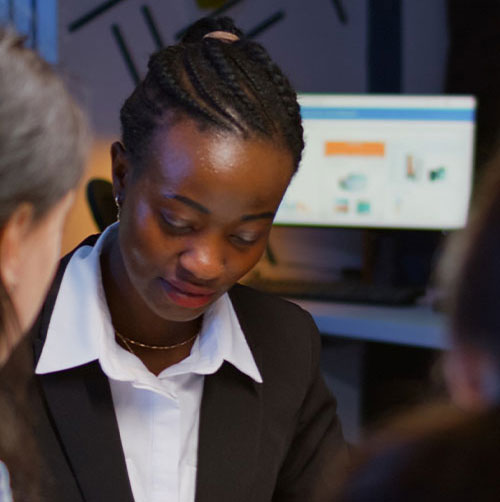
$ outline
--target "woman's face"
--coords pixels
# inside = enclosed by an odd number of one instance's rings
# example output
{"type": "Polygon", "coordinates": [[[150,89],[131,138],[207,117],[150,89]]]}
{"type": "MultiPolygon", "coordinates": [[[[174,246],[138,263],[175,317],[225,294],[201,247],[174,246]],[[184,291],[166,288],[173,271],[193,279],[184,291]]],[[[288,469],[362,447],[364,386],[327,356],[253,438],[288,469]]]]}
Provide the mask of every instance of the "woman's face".
{"type": "Polygon", "coordinates": [[[113,147],[113,168],[115,192],[122,198],[121,218],[119,230],[120,248],[128,280],[149,308],[162,318],[174,321],[188,321],[196,318],[256,264],[265,249],[273,218],[293,173],[293,159],[289,152],[271,141],[253,139],[245,140],[228,132],[201,131],[194,121],[186,119],[158,130],[151,143],[150,154],[136,174],[118,144],[113,147]]]}
{"type": "Polygon", "coordinates": [[[33,207],[28,204],[21,204],[8,221],[2,233],[0,245],[1,261],[1,274],[12,302],[19,321],[21,332],[9,331],[4,347],[0,351],[0,362],[3,363],[19,340],[11,337],[20,335],[30,328],[41,306],[54,275],[60,257],[61,241],[65,218],[74,198],[74,194],[72,190],[58,202],[44,215],[38,220],[33,220],[33,207]]]}

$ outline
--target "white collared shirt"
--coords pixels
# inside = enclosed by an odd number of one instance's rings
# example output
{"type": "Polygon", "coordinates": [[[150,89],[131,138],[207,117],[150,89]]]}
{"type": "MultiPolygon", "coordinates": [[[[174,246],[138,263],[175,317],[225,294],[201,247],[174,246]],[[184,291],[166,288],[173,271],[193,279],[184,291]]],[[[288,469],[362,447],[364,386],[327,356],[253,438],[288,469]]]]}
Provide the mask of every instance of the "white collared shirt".
{"type": "Polygon", "coordinates": [[[224,295],[211,306],[204,316],[201,330],[187,358],[166,369],[157,376],[150,372],[139,359],[116,343],[102,284],[99,258],[103,243],[111,230],[111,226],[100,237],[94,246],[83,246],[74,253],[65,271],[48,329],[45,343],[36,370],[37,375],[69,369],[97,360],[109,380],[131,487],[136,502],[194,502],[197,461],[199,418],[204,376],[215,373],[226,360],[260,384],[262,379],[239,323],[228,295],[224,295]]]}
{"type": "Polygon", "coordinates": [[[4,463],[0,461],[0,502],[13,502],[12,494],[10,486],[10,479],[8,470],[4,463]]]}

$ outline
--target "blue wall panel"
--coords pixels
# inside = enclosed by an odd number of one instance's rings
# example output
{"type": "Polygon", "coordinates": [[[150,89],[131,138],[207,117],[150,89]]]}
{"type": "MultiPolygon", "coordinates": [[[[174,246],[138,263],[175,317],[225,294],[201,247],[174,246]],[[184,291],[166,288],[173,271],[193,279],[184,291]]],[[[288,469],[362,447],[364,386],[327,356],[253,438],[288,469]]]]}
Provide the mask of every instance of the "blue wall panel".
{"type": "Polygon", "coordinates": [[[20,33],[27,37],[27,46],[34,48],[50,63],[56,63],[58,58],[57,7],[57,0],[0,0],[0,24],[5,25],[12,25],[20,33]]]}
{"type": "Polygon", "coordinates": [[[51,63],[55,64],[58,60],[58,23],[57,0],[38,0],[37,3],[36,15],[37,37],[37,49],[44,58],[51,63]]]}

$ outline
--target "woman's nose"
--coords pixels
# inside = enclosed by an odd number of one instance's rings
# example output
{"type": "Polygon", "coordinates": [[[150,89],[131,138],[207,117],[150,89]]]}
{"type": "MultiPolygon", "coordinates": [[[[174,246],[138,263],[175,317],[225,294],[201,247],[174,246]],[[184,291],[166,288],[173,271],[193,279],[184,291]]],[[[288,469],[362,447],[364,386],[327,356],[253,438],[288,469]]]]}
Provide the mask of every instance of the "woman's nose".
{"type": "Polygon", "coordinates": [[[181,267],[189,272],[194,278],[205,281],[215,280],[222,275],[224,268],[224,260],[221,245],[217,240],[213,239],[197,239],[190,244],[189,248],[184,250],[180,255],[179,259],[181,267]]]}

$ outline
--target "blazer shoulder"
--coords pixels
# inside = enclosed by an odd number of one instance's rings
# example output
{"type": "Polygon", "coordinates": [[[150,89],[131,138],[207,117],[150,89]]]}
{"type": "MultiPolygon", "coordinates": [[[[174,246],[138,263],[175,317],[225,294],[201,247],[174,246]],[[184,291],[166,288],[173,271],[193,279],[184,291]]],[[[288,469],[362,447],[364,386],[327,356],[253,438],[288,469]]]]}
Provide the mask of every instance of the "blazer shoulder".
{"type": "Polygon", "coordinates": [[[259,317],[264,317],[268,320],[275,318],[279,319],[281,323],[298,322],[311,322],[312,316],[299,305],[275,295],[263,292],[247,286],[237,283],[229,292],[230,297],[238,316],[242,310],[247,314],[252,314],[259,317]]]}
{"type": "Polygon", "coordinates": [[[86,246],[94,246],[100,235],[101,234],[93,234],[86,238],[71,251],[64,256],[60,261],[53,281],[50,287],[45,301],[43,306],[50,305],[50,312],[52,312],[62,280],[64,273],[69,262],[76,251],[80,248],[86,246]]]}
{"type": "MultiPolygon", "coordinates": [[[[61,284],[66,268],[74,253],[80,248],[84,246],[93,246],[101,234],[95,234],[87,237],[77,246],[60,260],[56,273],[46,296],[39,315],[34,324],[30,332],[31,338],[35,341],[35,345],[43,344],[50,320],[57,298],[61,284]]],[[[39,345],[38,350],[35,350],[37,360],[41,350],[39,345]]]]}
{"type": "Polygon", "coordinates": [[[299,353],[318,352],[320,345],[320,339],[317,327],[310,313],[296,304],[271,294],[264,293],[237,283],[229,292],[230,297],[241,327],[251,348],[258,346],[265,347],[271,351],[278,350],[284,346],[289,347],[291,352],[299,353]]]}

